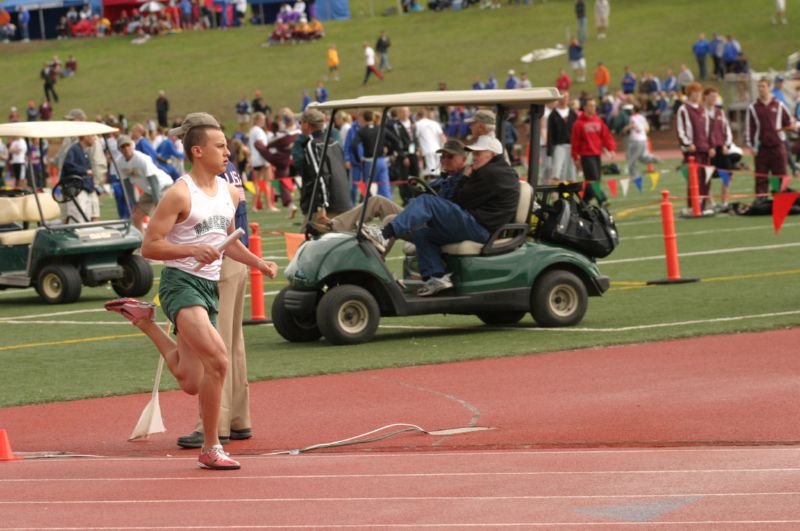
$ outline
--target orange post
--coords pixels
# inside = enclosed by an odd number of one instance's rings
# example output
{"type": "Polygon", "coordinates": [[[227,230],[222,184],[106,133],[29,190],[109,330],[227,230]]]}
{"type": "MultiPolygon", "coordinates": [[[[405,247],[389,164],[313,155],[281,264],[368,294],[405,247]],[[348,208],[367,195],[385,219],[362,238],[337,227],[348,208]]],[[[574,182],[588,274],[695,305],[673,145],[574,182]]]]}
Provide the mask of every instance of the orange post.
{"type": "MultiPolygon", "coordinates": [[[[258,268],[250,267],[251,297],[251,321],[266,321],[264,299],[263,276],[258,268]]],[[[251,234],[249,238],[249,250],[258,257],[262,257],[262,248],[261,239],[258,233],[259,225],[256,223],[250,223],[251,234]]]]}
{"type": "Polygon", "coordinates": [[[699,195],[699,181],[698,170],[699,166],[695,161],[695,157],[688,157],[689,192],[691,208],[693,217],[700,217],[702,214],[701,207],[701,203],[699,195]]]}
{"type": "Polygon", "coordinates": [[[695,282],[699,279],[691,278],[681,278],[678,255],[677,242],[677,238],[675,230],[673,207],[669,199],[669,190],[662,190],[662,201],[660,205],[661,209],[667,276],[665,280],[648,281],[647,284],[667,284],[695,282]]]}
{"type": "MultiPolygon", "coordinates": [[[[652,174],[655,170],[654,169],[654,164],[651,158],[647,163],[646,169],[647,169],[648,174],[652,174]]],[[[648,138],[647,143],[648,155],[652,157],[653,153],[653,149],[652,142],[650,138],[648,138]]]]}

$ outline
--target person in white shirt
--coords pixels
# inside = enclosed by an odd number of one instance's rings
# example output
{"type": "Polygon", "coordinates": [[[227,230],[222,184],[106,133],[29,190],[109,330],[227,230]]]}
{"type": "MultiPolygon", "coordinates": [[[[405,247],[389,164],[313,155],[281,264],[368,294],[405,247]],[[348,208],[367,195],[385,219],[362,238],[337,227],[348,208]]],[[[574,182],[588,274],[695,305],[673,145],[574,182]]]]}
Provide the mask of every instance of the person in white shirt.
{"type": "Polygon", "coordinates": [[[269,211],[278,211],[274,204],[274,197],[271,188],[271,181],[268,180],[268,175],[269,167],[268,163],[256,147],[256,143],[260,142],[266,146],[270,140],[264,128],[266,124],[266,115],[260,111],[253,114],[253,125],[248,134],[248,147],[250,155],[251,179],[256,191],[256,195],[253,202],[253,211],[256,212],[264,205],[268,205],[269,211]]]}
{"type": "Polygon", "coordinates": [[[134,142],[128,135],[121,135],[117,140],[117,147],[120,154],[115,160],[116,167],[121,181],[128,180],[142,191],[134,205],[131,219],[134,226],[140,233],[144,231],[144,217],[152,215],[159,198],[173,183],[172,178],[165,172],[156,166],[150,157],[140,151],[136,151],[134,142]],[[155,177],[155,183],[150,181],[149,177],[155,177]],[[154,183],[157,190],[153,189],[154,183]]]}
{"type": "Polygon", "coordinates": [[[622,109],[632,112],[629,123],[623,128],[623,132],[626,136],[626,147],[627,173],[630,177],[635,177],[639,175],[638,170],[638,163],[655,163],[660,161],[648,151],[648,139],[649,125],[647,119],[640,113],[638,104],[626,103],[622,109]]]}
{"type": "Polygon", "coordinates": [[[26,141],[22,138],[17,137],[13,139],[9,146],[10,160],[11,170],[14,181],[14,186],[25,186],[25,177],[27,146],[26,141]]]}
{"type": "Polygon", "coordinates": [[[368,43],[364,42],[363,44],[366,68],[365,75],[362,85],[366,85],[366,84],[371,73],[373,73],[381,80],[383,80],[383,74],[376,68],[375,63],[375,51],[368,43]]]}
{"type": "Polygon", "coordinates": [[[424,167],[423,171],[425,176],[434,175],[438,175],[439,171],[439,156],[437,152],[445,142],[446,138],[440,124],[431,118],[435,112],[430,108],[420,112],[416,124],[416,135],[418,147],[424,162],[424,167]]]}

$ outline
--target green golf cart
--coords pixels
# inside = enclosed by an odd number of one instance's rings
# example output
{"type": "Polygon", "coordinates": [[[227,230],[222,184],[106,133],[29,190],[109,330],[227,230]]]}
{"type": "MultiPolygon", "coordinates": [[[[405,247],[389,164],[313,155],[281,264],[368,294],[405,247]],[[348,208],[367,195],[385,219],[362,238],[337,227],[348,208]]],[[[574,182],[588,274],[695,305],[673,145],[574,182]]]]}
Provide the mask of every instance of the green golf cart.
{"type": "MultiPolygon", "coordinates": [[[[0,289],[34,287],[43,301],[52,304],[71,303],[79,299],[83,285],[97,286],[110,281],[115,292],[121,296],[141,296],[149,292],[153,283],[153,274],[149,262],[133,252],[142,244],[142,235],[126,220],[103,221],[63,224],[57,221],[61,216],[60,202],[75,201],[75,195],[82,189],[80,178],[68,178],[60,181],[55,190],[36,190],[31,182],[29,187],[0,190],[0,289]]],[[[37,139],[104,135],[117,130],[102,124],[91,122],[24,122],[0,124],[0,137],[22,137],[29,143],[37,139]]],[[[29,162],[27,174],[33,176],[33,167],[29,162]]]]}
{"type": "MultiPolygon", "coordinates": [[[[473,314],[489,325],[510,325],[519,322],[529,311],[539,326],[560,327],[579,324],[588,308],[588,296],[599,296],[609,288],[609,279],[601,274],[593,259],[567,246],[535,240],[530,235],[530,219],[535,197],[541,202],[557,191],[554,187],[537,186],[541,118],[546,104],[561,97],[556,88],[542,89],[426,92],[364,97],[329,102],[315,106],[334,115],[337,110],[382,109],[381,134],[390,108],[402,106],[427,107],[458,105],[493,107],[497,110],[498,136],[502,135],[502,116],[511,108],[528,108],[530,118],[530,148],[527,181],[520,181],[520,197],[513,221],[494,233],[486,243],[468,241],[444,245],[443,250],[447,271],[452,273],[454,288],[431,297],[420,297],[415,294],[421,282],[413,277],[413,245],[404,245],[405,258],[404,279],[396,278],[375,246],[362,235],[363,214],[356,234],[332,233],[304,242],[284,272],[290,284],[276,296],[272,308],[274,326],[281,336],[292,342],[314,341],[323,336],[332,344],[354,344],[369,341],[376,331],[381,317],[439,314],[473,314]]],[[[323,161],[331,135],[329,126],[323,149],[323,161]]],[[[374,179],[374,165],[367,184],[367,190],[374,179]]]]}

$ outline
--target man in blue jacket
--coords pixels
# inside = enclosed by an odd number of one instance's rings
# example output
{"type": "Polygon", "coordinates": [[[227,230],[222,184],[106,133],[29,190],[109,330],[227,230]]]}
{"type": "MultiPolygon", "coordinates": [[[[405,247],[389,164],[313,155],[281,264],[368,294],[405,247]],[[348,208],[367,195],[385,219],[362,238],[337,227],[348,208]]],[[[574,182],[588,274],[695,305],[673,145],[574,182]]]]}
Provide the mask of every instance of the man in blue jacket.
{"type": "Polygon", "coordinates": [[[699,78],[701,81],[705,80],[707,75],[706,62],[706,58],[710,51],[710,47],[706,37],[705,33],[700,33],[698,39],[693,45],[692,49],[697,61],[699,69],[699,78]]]}
{"type": "Polygon", "coordinates": [[[83,187],[74,199],[66,202],[66,223],[75,222],[80,223],[99,220],[100,215],[99,209],[94,206],[96,202],[92,201],[91,194],[95,194],[93,175],[90,158],[88,152],[94,144],[96,139],[95,135],[81,136],[78,141],[69,148],[65,156],[61,172],[61,179],[72,176],[81,178],[83,187]]]}

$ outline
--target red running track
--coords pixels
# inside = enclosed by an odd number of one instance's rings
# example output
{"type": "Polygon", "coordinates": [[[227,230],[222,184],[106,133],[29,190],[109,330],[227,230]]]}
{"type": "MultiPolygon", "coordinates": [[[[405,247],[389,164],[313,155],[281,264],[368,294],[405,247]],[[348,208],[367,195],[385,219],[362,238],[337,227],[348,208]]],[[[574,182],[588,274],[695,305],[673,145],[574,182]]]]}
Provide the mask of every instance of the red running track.
{"type": "Polygon", "coordinates": [[[25,460],[0,464],[0,528],[123,528],[394,527],[632,527],[669,526],[685,529],[800,529],[800,358],[796,355],[800,329],[783,330],[450,364],[256,383],[252,385],[255,438],[231,443],[227,449],[240,457],[244,469],[229,474],[196,470],[196,451],[177,451],[173,438],[190,430],[195,414],[195,400],[180,393],[162,393],[161,404],[169,431],[137,444],[125,441],[149,397],[144,395],[0,409],[0,428],[6,429],[17,453],[56,451],[107,456],[100,459],[25,460]],[[263,457],[255,454],[347,438],[395,422],[414,423],[428,429],[489,425],[494,430],[449,436],[406,434],[375,443],[331,450],[337,453],[263,457]]]}
{"type": "Polygon", "coordinates": [[[797,529],[800,525],[800,448],[688,448],[451,452],[440,452],[244,457],[241,471],[222,473],[193,469],[191,459],[70,459],[17,462],[4,465],[0,485],[0,529],[110,529],[405,528],[577,528],[770,529],[797,529]]]}

